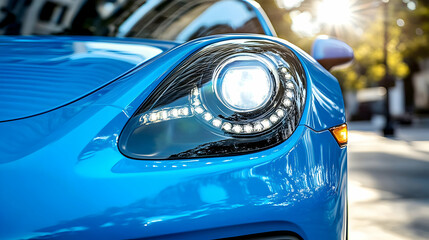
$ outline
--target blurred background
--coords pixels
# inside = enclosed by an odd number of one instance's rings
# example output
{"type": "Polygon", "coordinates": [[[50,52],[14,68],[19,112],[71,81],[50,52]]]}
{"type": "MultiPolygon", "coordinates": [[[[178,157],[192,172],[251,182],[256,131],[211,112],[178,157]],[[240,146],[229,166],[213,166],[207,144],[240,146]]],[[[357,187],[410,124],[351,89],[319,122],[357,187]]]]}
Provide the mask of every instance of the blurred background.
{"type": "MultiPolygon", "coordinates": [[[[353,63],[340,69],[333,69],[332,74],[338,78],[344,95],[349,126],[349,239],[429,239],[429,0],[257,0],[269,17],[279,37],[285,39],[310,53],[315,38],[320,35],[328,35],[339,39],[350,45],[355,50],[355,59],[353,63]]],[[[124,36],[167,39],[165,30],[158,35],[151,28],[152,24],[138,25],[138,33],[123,33],[122,25],[146,0],[0,0],[0,35],[85,35],[124,36]]],[[[223,25],[215,31],[201,27],[184,41],[204,35],[226,32],[247,32],[258,33],[262,31],[253,18],[238,28],[230,29],[223,25]]],[[[156,25],[168,19],[157,15],[156,25]]],[[[203,9],[192,12],[195,16],[203,13],[203,9]]],[[[232,14],[230,21],[237,21],[238,16],[232,14]]],[[[149,16],[152,21],[155,16],[149,16]]]]}

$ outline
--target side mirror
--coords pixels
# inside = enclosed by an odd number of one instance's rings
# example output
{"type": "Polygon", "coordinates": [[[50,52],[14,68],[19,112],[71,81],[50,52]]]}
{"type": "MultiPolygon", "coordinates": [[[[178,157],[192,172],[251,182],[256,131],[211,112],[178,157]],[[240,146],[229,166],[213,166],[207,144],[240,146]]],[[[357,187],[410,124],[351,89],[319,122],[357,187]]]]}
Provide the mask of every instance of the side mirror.
{"type": "Polygon", "coordinates": [[[339,40],[325,36],[319,36],[314,42],[312,48],[312,54],[313,58],[320,63],[323,67],[329,71],[333,67],[342,65],[348,63],[352,61],[354,57],[353,49],[345,43],[339,40]]]}

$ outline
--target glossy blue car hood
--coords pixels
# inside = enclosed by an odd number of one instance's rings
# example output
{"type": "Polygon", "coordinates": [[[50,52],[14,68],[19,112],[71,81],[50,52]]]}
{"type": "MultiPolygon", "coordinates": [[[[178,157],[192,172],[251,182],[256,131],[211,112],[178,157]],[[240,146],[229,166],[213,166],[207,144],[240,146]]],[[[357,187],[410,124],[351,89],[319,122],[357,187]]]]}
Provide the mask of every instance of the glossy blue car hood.
{"type": "Polygon", "coordinates": [[[18,119],[39,114],[62,106],[80,98],[107,84],[142,63],[175,46],[174,43],[145,40],[134,40],[105,38],[65,37],[0,37],[0,122],[18,119]]]}

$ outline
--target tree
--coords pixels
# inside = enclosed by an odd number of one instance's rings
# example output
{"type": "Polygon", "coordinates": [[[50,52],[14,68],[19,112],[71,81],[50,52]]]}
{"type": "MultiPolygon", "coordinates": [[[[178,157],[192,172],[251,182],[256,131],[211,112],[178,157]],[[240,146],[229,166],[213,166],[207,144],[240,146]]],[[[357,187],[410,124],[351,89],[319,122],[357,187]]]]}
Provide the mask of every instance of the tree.
{"type": "MultiPolygon", "coordinates": [[[[317,18],[319,4],[324,0],[317,1],[311,0],[288,0],[295,3],[288,3],[288,8],[282,8],[282,0],[260,0],[259,2],[266,11],[278,33],[279,37],[287,39],[305,50],[309,53],[313,39],[320,34],[333,36],[348,43],[355,50],[355,61],[351,66],[345,69],[334,71],[333,74],[339,79],[344,90],[352,90],[373,86],[377,86],[385,74],[385,67],[383,63],[383,35],[384,29],[382,7],[384,3],[380,0],[349,0],[348,10],[350,10],[349,23],[341,22],[324,22],[317,18]],[[303,25],[307,28],[314,28],[315,31],[302,34],[293,25],[297,17],[305,17],[309,24],[303,25]]],[[[391,0],[388,4],[389,10],[388,27],[389,39],[387,47],[388,53],[388,58],[387,62],[392,75],[400,79],[414,73],[415,69],[410,67],[420,60],[429,57],[429,0],[411,0],[395,1],[391,0]]],[[[344,14],[342,11],[332,14],[344,14]]]]}

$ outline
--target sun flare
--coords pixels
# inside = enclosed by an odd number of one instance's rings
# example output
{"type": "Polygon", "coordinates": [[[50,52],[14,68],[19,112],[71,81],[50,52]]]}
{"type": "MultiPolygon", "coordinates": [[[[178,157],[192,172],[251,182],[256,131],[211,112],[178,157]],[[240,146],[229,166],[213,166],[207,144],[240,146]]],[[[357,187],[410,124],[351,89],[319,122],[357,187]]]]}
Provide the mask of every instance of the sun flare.
{"type": "Polygon", "coordinates": [[[350,1],[346,0],[322,0],[317,7],[317,15],[319,22],[334,25],[348,25],[352,18],[352,14],[351,5],[350,1]]]}

